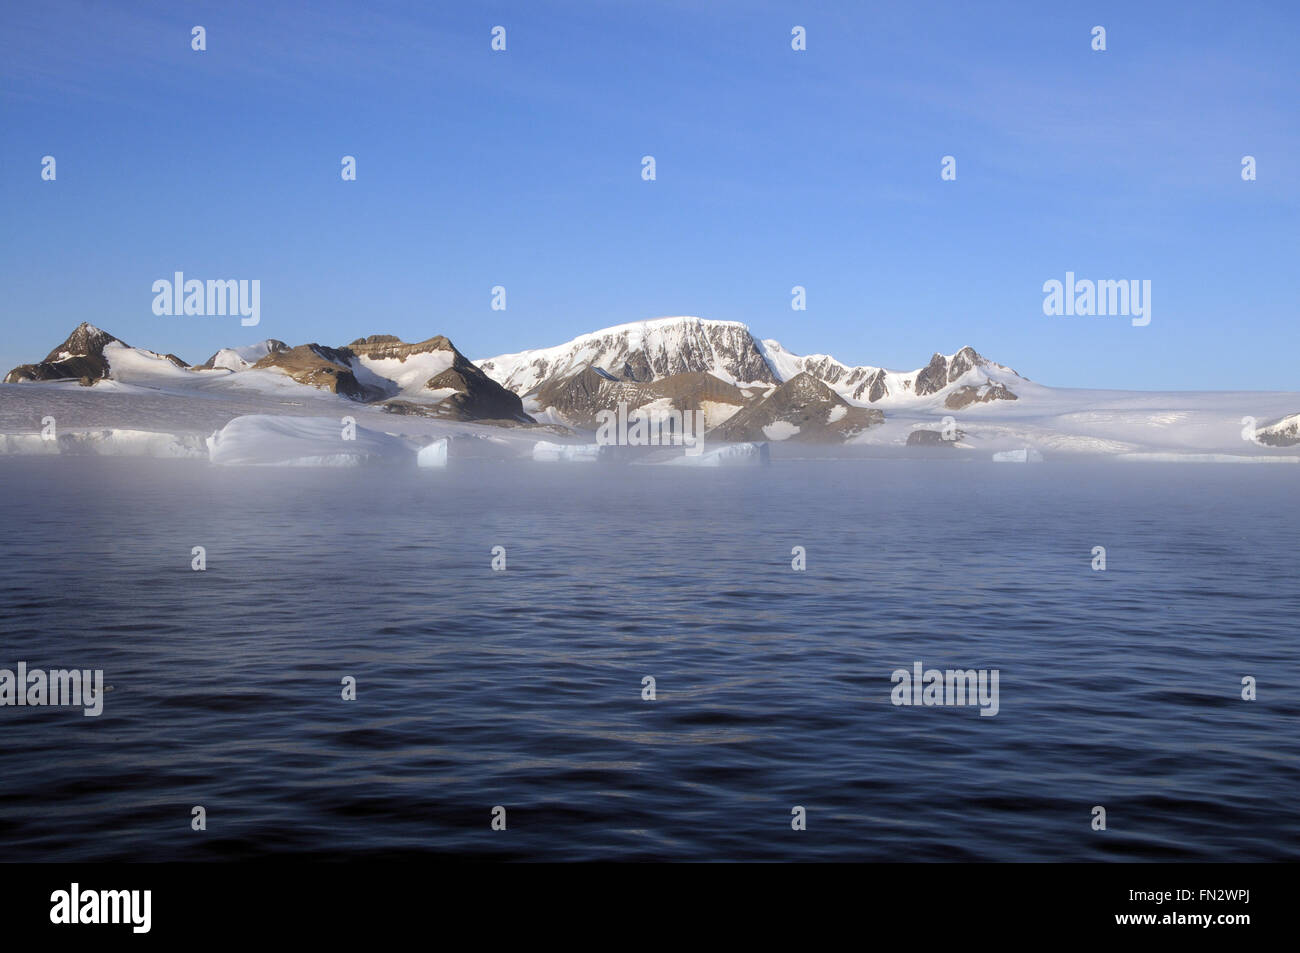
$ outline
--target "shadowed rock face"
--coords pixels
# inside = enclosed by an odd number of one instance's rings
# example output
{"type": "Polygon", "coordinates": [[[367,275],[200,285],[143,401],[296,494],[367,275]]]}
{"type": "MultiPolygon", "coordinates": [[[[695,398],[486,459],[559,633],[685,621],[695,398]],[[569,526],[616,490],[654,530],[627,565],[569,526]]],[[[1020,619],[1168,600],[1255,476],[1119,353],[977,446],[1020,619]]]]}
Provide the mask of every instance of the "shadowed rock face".
{"type": "MultiPolygon", "coordinates": [[[[948,359],[937,353],[933,355],[929,364],[917,373],[913,391],[918,396],[927,396],[938,393],[970,371],[991,363],[968,345],[948,359]]],[[[1014,400],[1018,397],[1003,384],[990,382],[980,386],[966,385],[950,393],[945,399],[945,406],[951,409],[960,409],[973,403],[984,403],[994,400],[1014,400]]],[[[877,383],[883,395],[888,392],[882,377],[877,383]]],[[[868,395],[868,399],[873,401],[880,398],[868,395]]]]}
{"type": "Polygon", "coordinates": [[[532,395],[538,407],[552,411],[559,417],[574,426],[594,429],[597,425],[596,414],[603,410],[616,409],[620,400],[628,402],[629,408],[638,407],[653,400],[644,384],[624,383],[614,379],[607,373],[589,366],[572,377],[545,381],[532,395]]]}
{"type": "Polygon", "coordinates": [[[710,439],[739,442],[781,439],[802,442],[840,442],[884,421],[884,414],[880,410],[851,406],[827,385],[809,373],[803,371],[765,397],[742,409],[707,435],[710,439]]]}
{"type": "Polygon", "coordinates": [[[375,399],[384,395],[360,384],[351,368],[349,352],[345,349],[335,349],[312,343],[268,354],[253,365],[253,369],[279,368],[297,382],[322,389],[360,401],[375,399]]]}
{"type": "Polygon", "coordinates": [[[996,400],[1015,400],[1019,398],[1001,383],[991,383],[979,387],[966,385],[956,389],[945,398],[945,406],[949,409],[958,410],[975,403],[986,403],[996,400]]]}
{"type": "MultiPolygon", "coordinates": [[[[1013,371],[994,364],[967,345],[948,358],[936,352],[926,366],[913,372],[891,371],[870,366],[847,366],[825,355],[796,358],[794,366],[824,382],[856,403],[874,403],[889,397],[928,397],[941,394],[967,374],[983,383],[991,381],[990,372],[1013,371]]],[[[1001,399],[1012,392],[1004,387],[994,396],[986,399],[1001,399]]],[[[782,350],[776,345],[781,366],[791,359],[791,355],[778,353],[782,350]]],[[[776,343],[766,342],[770,349],[776,343]]]]}
{"type": "Polygon", "coordinates": [[[989,362],[970,347],[966,346],[956,353],[948,364],[947,382],[952,383],[970,370],[989,362]]]}
{"type": "Polygon", "coordinates": [[[417,343],[407,343],[390,334],[377,334],[355,340],[343,351],[352,356],[373,359],[392,359],[403,361],[415,355],[443,351],[451,356],[451,366],[424,382],[423,389],[430,391],[450,389],[456,392],[436,404],[421,406],[418,400],[391,400],[386,402],[385,409],[394,413],[444,417],[460,420],[498,420],[519,423],[534,423],[533,419],[524,412],[521,398],[484,374],[482,370],[462,355],[447,337],[438,335],[417,343]]]}
{"type": "Polygon", "coordinates": [[[870,402],[875,402],[890,394],[886,381],[886,374],[884,370],[877,370],[869,376],[860,384],[854,394],[854,398],[858,400],[866,400],[870,402]]]}
{"type": "Polygon", "coordinates": [[[343,350],[360,357],[401,360],[413,355],[438,351],[445,351],[458,353],[448,338],[443,335],[436,335],[421,342],[407,343],[394,335],[386,334],[376,334],[356,339],[343,350]]]}
{"type": "Polygon", "coordinates": [[[807,357],[802,359],[802,370],[809,373],[826,383],[834,385],[852,386],[859,383],[866,375],[866,369],[861,367],[847,367],[828,355],[821,355],[813,357],[807,357]]]}
{"type": "Polygon", "coordinates": [[[553,411],[573,426],[594,429],[600,424],[596,416],[603,411],[617,411],[619,404],[626,404],[629,413],[648,404],[667,399],[674,409],[682,411],[705,409],[707,404],[742,406],[748,401],[740,389],[705,372],[686,372],[669,376],[652,382],[624,381],[615,379],[606,372],[590,366],[571,377],[546,382],[534,392],[533,397],[539,406],[553,411]]]}
{"type": "Polygon", "coordinates": [[[941,431],[929,429],[917,429],[910,433],[906,442],[907,446],[916,446],[927,447],[940,446],[952,449],[956,442],[965,436],[964,432],[959,430],[955,431],[952,439],[945,439],[941,431]]]}
{"type": "Polygon", "coordinates": [[[456,352],[453,366],[429,379],[425,386],[431,390],[451,388],[457,391],[441,403],[454,409],[461,418],[466,420],[485,419],[498,419],[529,423],[535,422],[524,411],[520,397],[504,388],[486,376],[478,367],[456,352]]]}
{"type": "Polygon", "coordinates": [[[942,355],[935,353],[927,366],[917,373],[915,382],[914,391],[918,396],[926,396],[937,392],[945,387],[948,382],[948,372],[947,361],[942,355]]]}
{"type": "MultiPolygon", "coordinates": [[[[399,337],[389,334],[375,334],[356,339],[348,346],[359,351],[368,346],[377,346],[388,345],[405,346],[399,337]]],[[[445,337],[438,336],[441,340],[446,341],[445,337]]]]}
{"type": "Polygon", "coordinates": [[[950,360],[937,353],[933,355],[929,364],[917,374],[914,391],[919,396],[925,396],[936,393],[971,370],[990,363],[971,347],[967,346],[958,351],[950,360]]]}
{"type": "Polygon", "coordinates": [[[4,379],[7,384],[25,381],[76,380],[87,378],[93,381],[108,377],[109,365],[103,354],[103,348],[111,342],[125,343],[108,333],[83,321],[62,344],[52,350],[43,361],[35,364],[20,365],[9,372],[4,379]]]}

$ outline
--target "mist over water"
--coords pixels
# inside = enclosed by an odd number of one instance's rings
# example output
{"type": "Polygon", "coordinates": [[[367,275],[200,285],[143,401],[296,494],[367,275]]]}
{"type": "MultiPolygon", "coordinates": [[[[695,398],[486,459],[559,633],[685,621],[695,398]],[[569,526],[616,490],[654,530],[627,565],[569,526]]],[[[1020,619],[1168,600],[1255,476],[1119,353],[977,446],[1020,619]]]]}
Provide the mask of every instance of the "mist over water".
{"type": "Polygon", "coordinates": [[[1292,467],[1099,463],[1020,466],[962,461],[784,461],[767,468],[713,469],[516,465],[456,460],[444,471],[222,469],[191,461],[1,458],[0,668],[101,668],[111,690],[97,719],[68,708],[0,708],[0,836],[8,860],[142,860],[449,855],[489,859],[1244,860],[1300,859],[1300,645],[1297,640],[1300,523],[1292,467]],[[981,718],[977,707],[894,707],[890,674],[919,660],[928,668],[999,669],[1000,712],[981,718]],[[508,808],[507,831],[488,829],[494,804],[508,808]],[[339,699],[343,676],[357,677],[357,702],[339,699]],[[808,830],[791,831],[791,806],[807,808],[808,830]],[[1090,830],[1092,806],[1106,807],[1108,831],[1090,830]],[[1241,678],[1258,678],[1258,701],[1241,700],[1241,678]],[[190,570],[192,546],[207,548],[207,571],[190,570]],[[190,830],[192,806],[207,808],[207,831],[190,830]],[[807,548],[807,571],[791,570],[791,547],[807,548]],[[1106,546],[1107,571],[1091,570],[1091,549],[1106,546]],[[507,570],[491,570],[491,547],[506,547],[507,570]],[[643,676],[657,679],[657,701],[641,700],[643,676]]]}

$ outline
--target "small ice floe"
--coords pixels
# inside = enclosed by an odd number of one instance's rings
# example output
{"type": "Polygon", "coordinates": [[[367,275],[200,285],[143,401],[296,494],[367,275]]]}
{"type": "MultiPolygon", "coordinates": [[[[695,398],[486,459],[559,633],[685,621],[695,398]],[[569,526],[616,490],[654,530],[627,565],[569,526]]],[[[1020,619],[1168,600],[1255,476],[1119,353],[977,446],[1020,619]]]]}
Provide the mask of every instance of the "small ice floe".
{"type": "Polygon", "coordinates": [[[206,440],[210,463],[222,465],[301,466],[354,466],[369,463],[390,463],[410,466],[412,448],[401,438],[344,422],[339,418],[325,418],[267,415],[247,415],[235,418],[206,440]]]}
{"type": "Polygon", "coordinates": [[[1022,448],[1014,450],[996,452],[991,456],[994,462],[1026,463],[1031,462],[1043,462],[1042,453],[1033,448],[1022,448]]]}
{"type": "Polygon", "coordinates": [[[420,468],[442,468],[447,466],[449,439],[445,437],[435,440],[417,452],[417,463],[420,468]]]}
{"type": "Polygon", "coordinates": [[[770,455],[769,444],[765,442],[744,443],[729,444],[693,455],[683,455],[667,461],[662,465],[695,466],[716,467],[720,466],[753,465],[770,464],[770,455]]]}
{"type": "Polygon", "coordinates": [[[534,461],[577,463],[592,463],[597,462],[601,455],[602,445],[594,444],[585,445],[567,444],[561,444],[544,441],[539,441],[534,444],[532,454],[534,461]]]}

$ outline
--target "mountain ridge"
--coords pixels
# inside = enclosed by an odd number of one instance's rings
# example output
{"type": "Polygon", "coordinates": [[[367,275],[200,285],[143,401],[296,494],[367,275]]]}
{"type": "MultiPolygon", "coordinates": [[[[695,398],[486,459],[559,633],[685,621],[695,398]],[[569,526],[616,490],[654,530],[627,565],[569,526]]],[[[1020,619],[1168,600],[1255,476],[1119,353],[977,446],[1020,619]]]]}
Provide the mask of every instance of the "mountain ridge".
{"type": "Polygon", "coordinates": [[[334,348],[314,342],[292,346],[275,339],[218,351],[201,366],[130,345],[85,321],[41,360],[12,369],[0,394],[0,414],[14,429],[0,444],[21,450],[33,442],[24,428],[58,411],[60,430],[117,420],[125,433],[145,433],[161,419],[226,424],[228,413],[356,415],[380,431],[442,435],[468,433],[447,425],[466,423],[490,424],[466,446],[496,449],[532,434],[507,435],[503,428],[530,427],[567,439],[589,441],[600,410],[639,416],[699,411],[708,440],[805,444],[828,443],[902,451],[935,443],[948,450],[1021,451],[1029,445],[1046,454],[1100,454],[1125,459],[1285,461],[1300,441],[1300,394],[1289,392],[1130,392],[1046,387],[966,346],[907,372],[844,363],[827,354],[795,355],[773,339],[757,340],[743,323],[680,318],[613,326],[553,347],[482,362],[499,378],[518,368],[521,394],[505,388],[440,334],[411,343],[389,334],[370,334],[334,348]],[[43,380],[89,385],[44,392],[30,386],[43,380]]]}
{"type": "MultiPolygon", "coordinates": [[[[965,346],[950,354],[934,353],[926,365],[908,372],[867,365],[848,365],[827,354],[797,356],[772,339],[759,340],[745,323],[682,316],[627,323],[582,334],[563,344],[500,355],[478,361],[484,372],[523,398],[526,410],[538,420],[573,426],[589,418],[609,400],[610,387],[601,385],[593,374],[624,385],[664,384],[686,373],[707,373],[753,400],[770,396],[774,390],[805,372],[825,384],[850,406],[899,406],[934,401],[952,411],[977,403],[1018,399],[1017,388],[1029,379],[965,346]]],[[[704,395],[680,395],[672,403],[678,410],[704,406],[704,395]]],[[[635,388],[625,388],[634,399],[635,388]]]]}
{"type": "Polygon", "coordinates": [[[396,414],[593,429],[598,413],[624,406],[635,411],[701,411],[707,428],[722,428],[737,414],[739,420],[718,433],[759,440],[764,431],[803,434],[799,439],[846,439],[879,422],[880,414],[857,414],[860,407],[945,396],[949,409],[1017,397],[1012,387],[1022,379],[1012,369],[993,363],[967,345],[950,355],[935,353],[925,367],[906,372],[847,365],[827,354],[796,356],[774,340],[759,340],[745,323],[679,315],[626,323],[582,334],[564,343],[471,362],[441,333],[413,343],[385,333],[366,334],[336,348],[316,342],[291,345],[272,337],[252,345],[218,350],[200,366],[131,345],[84,321],[42,361],[10,370],[5,382],[73,380],[92,386],[103,379],[128,383],[162,379],[175,382],[179,375],[282,375],[297,383],[396,414]],[[798,389],[786,387],[793,381],[806,378],[798,389]]]}
{"type": "Polygon", "coordinates": [[[390,334],[375,334],[353,340],[348,346],[332,347],[314,342],[291,346],[273,338],[241,348],[222,348],[201,365],[190,365],[177,357],[135,347],[84,321],[40,363],[17,366],[6,375],[5,383],[75,380],[91,386],[106,379],[132,383],[178,380],[178,374],[205,378],[262,373],[279,374],[305,385],[361,403],[376,403],[393,412],[467,420],[499,420],[512,423],[532,423],[518,397],[489,378],[458,351],[447,337],[439,334],[420,342],[404,342],[390,334]]]}

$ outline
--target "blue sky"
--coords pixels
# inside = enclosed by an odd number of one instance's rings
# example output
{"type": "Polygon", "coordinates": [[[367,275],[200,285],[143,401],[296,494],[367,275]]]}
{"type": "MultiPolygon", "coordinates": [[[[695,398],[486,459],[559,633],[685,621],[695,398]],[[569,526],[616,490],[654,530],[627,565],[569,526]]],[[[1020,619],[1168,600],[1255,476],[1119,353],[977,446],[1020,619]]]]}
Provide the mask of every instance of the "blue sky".
{"type": "Polygon", "coordinates": [[[1300,276],[1300,6],[1292,3],[950,3],[580,2],[299,4],[6,2],[0,15],[0,331],[3,368],[40,358],[84,319],[132,343],[200,362],[218,349],[271,337],[336,345],[378,331],[413,340],[444,332],[471,359],[549,344],[610,324],[679,313],[739,321],[799,353],[828,352],[845,361],[909,369],[966,344],[1046,384],[1153,389],[1300,389],[1297,280],[1300,276]],[[155,317],[151,284],[180,270],[189,277],[261,279],[262,324],[245,329],[235,317],[155,317]],[[1045,317],[1042,283],[1066,275],[1152,281],[1152,323],[1137,329],[1124,317],[1045,317]],[[957,181],[940,181],[941,156],[957,157],[957,181]],[[1241,181],[1242,155],[1257,157],[1258,181],[1241,181]],[[357,181],[340,180],[341,156],[357,157],[357,181]],[[41,156],[57,158],[57,181],[40,180],[41,156]],[[790,309],[791,286],[807,287],[807,311],[790,309]],[[490,310],[492,286],[507,287],[507,311],[490,310]],[[790,50],[793,25],[807,28],[807,52],[790,50]],[[207,51],[189,49],[193,25],[207,28],[207,51]],[[1090,49],[1092,26],[1106,26],[1107,52],[1090,49]],[[640,158],[655,155],[658,180],[642,181],[640,158]],[[507,51],[492,52],[490,30],[506,26],[507,51]]]}

